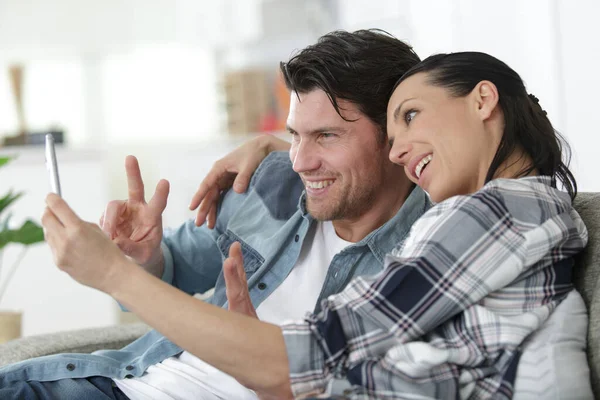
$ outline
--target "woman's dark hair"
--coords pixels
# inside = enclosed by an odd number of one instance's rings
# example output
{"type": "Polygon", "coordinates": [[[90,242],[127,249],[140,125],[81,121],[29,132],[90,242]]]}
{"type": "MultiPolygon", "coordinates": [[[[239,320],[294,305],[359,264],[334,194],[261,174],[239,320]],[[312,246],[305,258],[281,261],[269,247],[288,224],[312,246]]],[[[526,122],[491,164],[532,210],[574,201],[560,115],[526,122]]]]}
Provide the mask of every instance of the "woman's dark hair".
{"type": "Polygon", "coordinates": [[[532,158],[532,164],[518,172],[517,177],[525,176],[535,170],[541,175],[551,176],[553,186],[556,187],[556,180],[560,181],[573,200],[577,193],[577,182],[568,167],[571,153],[569,145],[561,135],[554,129],[535,96],[528,94],[522,79],[516,72],[503,62],[485,53],[473,52],[460,52],[447,54],[438,54],[427,58],[404,74],[395,85],[394,90],[404,79],[421,72],[427,73],[427,82],[434,86],[447,88],[453,96],[460,97],[468,95],[480,81],[488,80],[496,86],[499,96],[499,104],[503,112],[505,124],[504,132],[497,151],[486,176],[486,183],[493,179],[498,169],[516,149],[520,148],[532,158]],[[563,163],[563,149],[565,158],[563,163]]]}
{"type": "Polygon", "coordinates": [[[360,30],[355,32],[335,31],[320,37],[316,44],[308,46],[295,55],[287,62],[282,62],[280,66],[287,88],[298,93],[307,93],[316,89],[322,89],[328,96],[338,114],[347,121],[341,113],[338,99],[343,99],[354,103],[358,109],[378,126],[381,132],[382,143],[387,140],[386,113],[388,100],[392,93],[396,82],[404,73],[419,62],[419,58],[409,45],[380,30],[360,30]]]}

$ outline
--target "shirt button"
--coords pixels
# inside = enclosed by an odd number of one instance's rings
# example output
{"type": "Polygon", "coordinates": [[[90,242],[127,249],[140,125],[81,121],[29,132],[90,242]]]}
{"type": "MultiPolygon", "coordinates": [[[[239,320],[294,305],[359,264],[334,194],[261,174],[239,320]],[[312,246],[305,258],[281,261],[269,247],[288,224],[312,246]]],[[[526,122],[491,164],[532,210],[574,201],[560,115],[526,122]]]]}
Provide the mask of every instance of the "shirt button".
{"type": "Polygon", "coordinates": [[[128,365],[126,368],[127,371],[130,371],[134,369],[135,368],[131,365],[128,365]]]}
{"type": "Polygon", "coordinates": [[[125,377],[126,379],[130,379],[134,377],[133,375],[129,374],[128,373],[125,377]]]}
{"type": "Polygon", "coordinates": [[[267,285],[263,282],[260,282],[258,285],[258,289],[262,290],[266,289],[267,285]]]}
{"type": "Polygon", "coordinates": [[[66,370],[72,371],[76,369],[74,368],[76,368],[74,364],[70,363],[68,364],[67,364],[66,368],[68,369],[66,370]]]}
{"type": "Polygon", "coordinates": [[[300,237],[298,236],[300,235],[296,234],[294,239],[296,243],[297,242],[298,242],[300,237]]]}

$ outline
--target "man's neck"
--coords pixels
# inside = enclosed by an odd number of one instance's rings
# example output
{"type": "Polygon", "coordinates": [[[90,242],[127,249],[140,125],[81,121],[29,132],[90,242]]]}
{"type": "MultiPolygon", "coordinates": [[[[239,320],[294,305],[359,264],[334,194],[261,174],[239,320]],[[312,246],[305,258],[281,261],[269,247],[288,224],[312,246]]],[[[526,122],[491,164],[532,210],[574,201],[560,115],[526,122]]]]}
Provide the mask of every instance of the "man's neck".
{"type": "Polygon", "coordinates": [[[360,241],[370,233],[383,225],[395,216],[402,206],[412,191],[413,185],[408,179],[395,180],[398,181],[395,185],[389,185],[388,189],[381,192],[370,208],[360,216],[353,218],[334,220],[333,225],[338,236],[347,241],[355,243],[360,241]]]}

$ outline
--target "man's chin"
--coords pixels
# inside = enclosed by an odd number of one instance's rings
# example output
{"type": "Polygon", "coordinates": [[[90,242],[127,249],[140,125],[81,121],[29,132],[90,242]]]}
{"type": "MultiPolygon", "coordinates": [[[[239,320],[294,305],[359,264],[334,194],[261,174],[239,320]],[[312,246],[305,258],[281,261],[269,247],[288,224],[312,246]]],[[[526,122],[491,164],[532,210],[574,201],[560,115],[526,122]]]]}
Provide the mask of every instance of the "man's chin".
{"type": "Polygon", "coordinates": [[[307,209],[310,215],[315,219],[321,221],[327,221],[331,220],[336,219],[338,210],[331,207],[324,207],[312,205],[311,206],[310,201],[307,205],[307,209]]]}

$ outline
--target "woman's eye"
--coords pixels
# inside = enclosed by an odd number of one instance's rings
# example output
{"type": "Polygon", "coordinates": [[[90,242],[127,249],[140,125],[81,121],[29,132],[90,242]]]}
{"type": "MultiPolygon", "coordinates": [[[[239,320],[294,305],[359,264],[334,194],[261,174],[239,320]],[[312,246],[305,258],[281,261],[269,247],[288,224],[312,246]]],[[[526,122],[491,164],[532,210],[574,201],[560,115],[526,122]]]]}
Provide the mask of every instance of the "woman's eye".
{"type": "Polygon", "coordinates": [[[416,115],[417,111],[415,110],[409,110],[404,114],[404,118],[407,125],[413,120],[416,115]]]}

